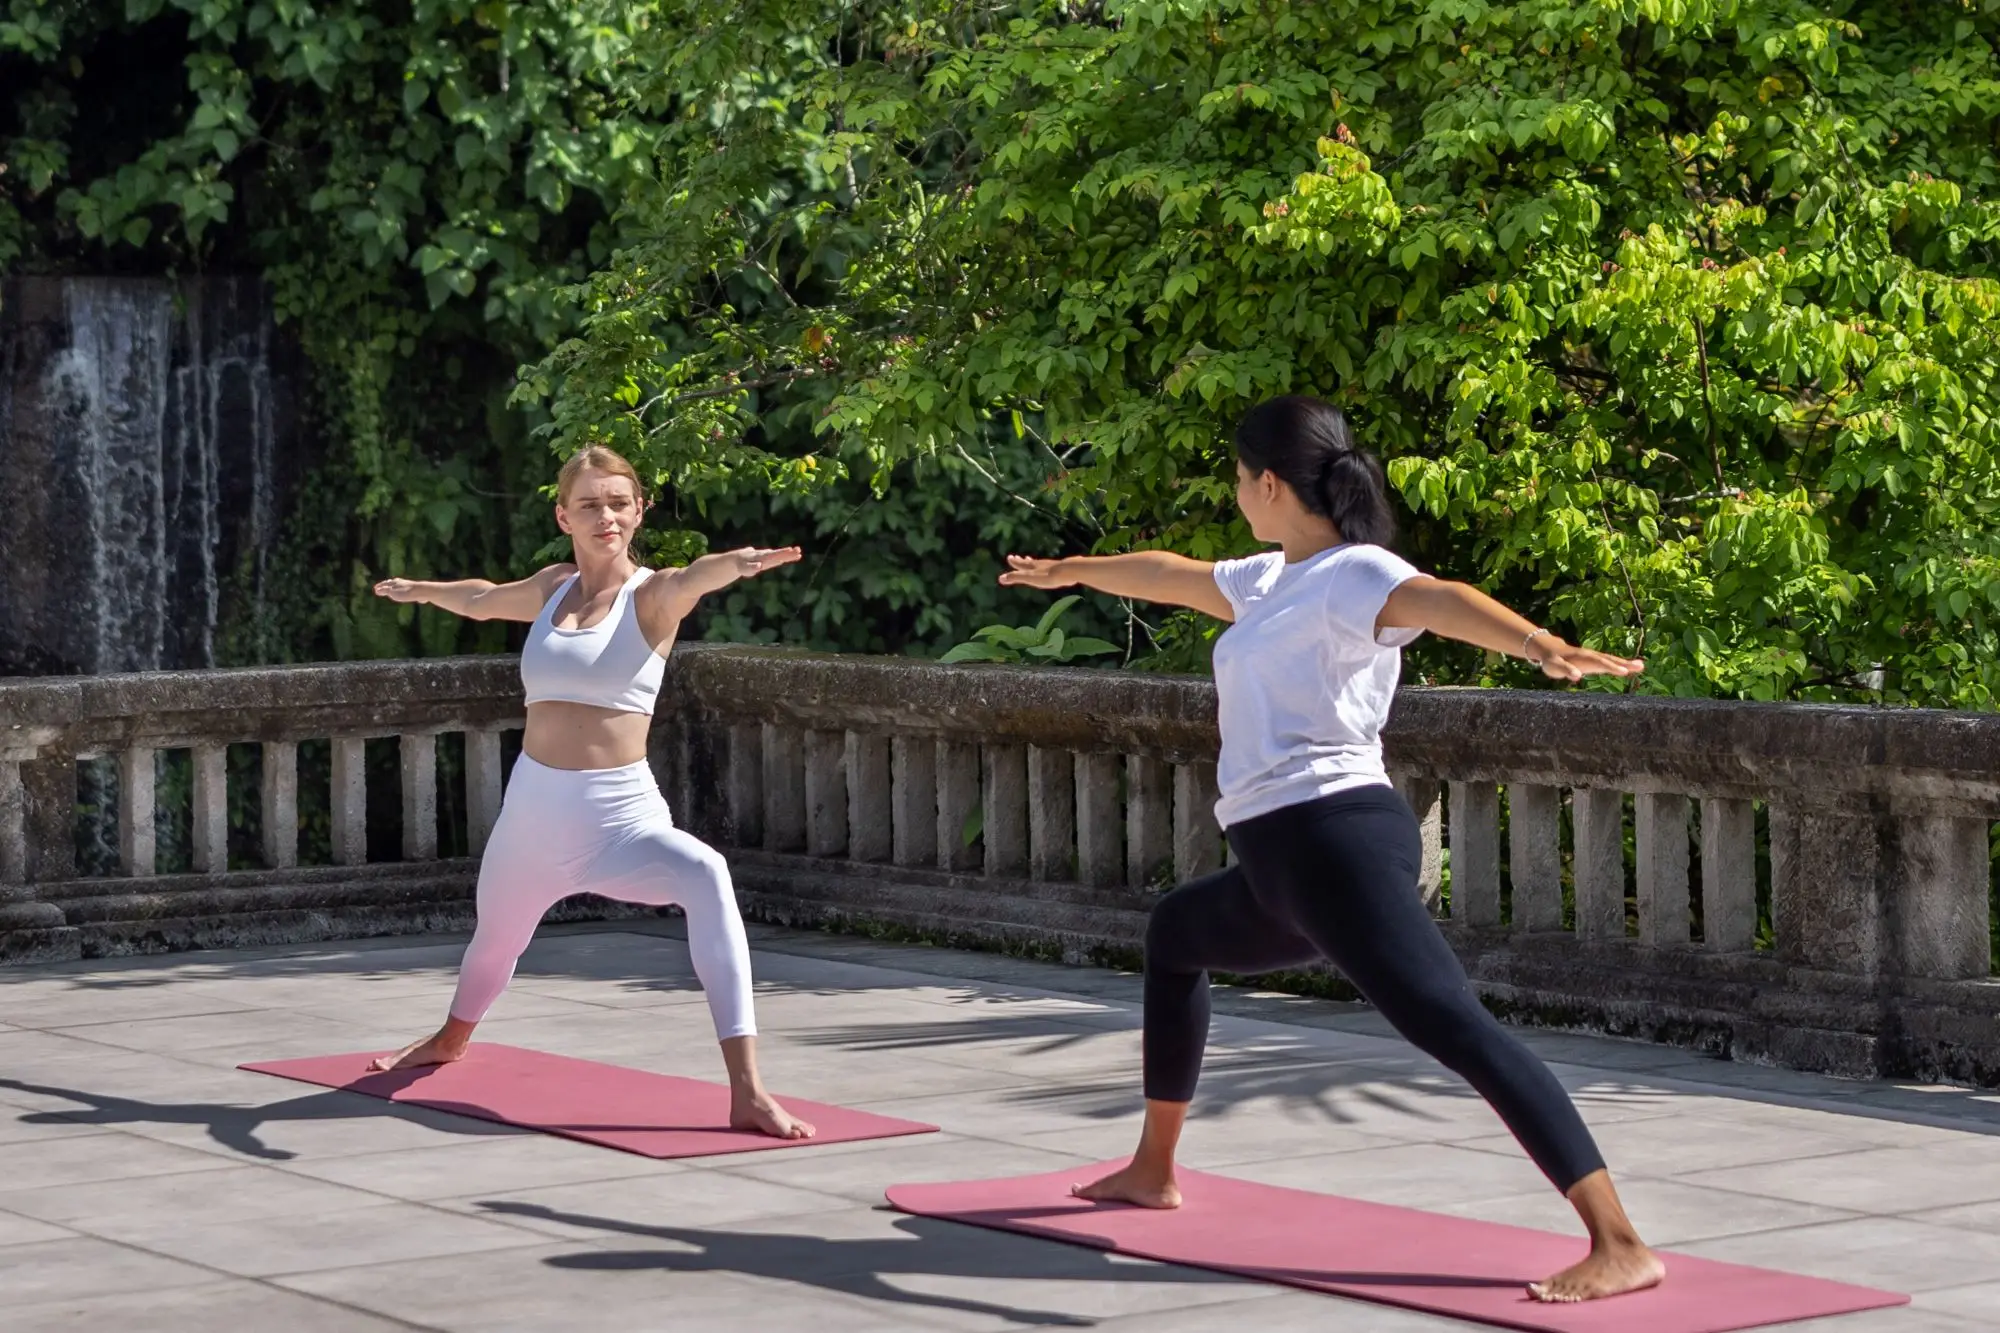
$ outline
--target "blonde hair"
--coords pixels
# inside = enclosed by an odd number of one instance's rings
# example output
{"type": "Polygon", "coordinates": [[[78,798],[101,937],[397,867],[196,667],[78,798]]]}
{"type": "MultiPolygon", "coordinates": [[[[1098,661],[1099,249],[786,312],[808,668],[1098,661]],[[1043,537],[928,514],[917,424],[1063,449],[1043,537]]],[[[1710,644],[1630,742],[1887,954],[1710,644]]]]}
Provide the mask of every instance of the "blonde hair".
{"type": "Polygon", "coordinates": [[[593,470],[627,479],[632,483],[636,497],[643,505],[645,498],[644,488],[633,465],[616,451],[601,445],[589,445],[577,451],[566,460],[559,471],[557,482],[558,504],[566,504],[571,488],[580,474],[586,470],[593,470]]]}

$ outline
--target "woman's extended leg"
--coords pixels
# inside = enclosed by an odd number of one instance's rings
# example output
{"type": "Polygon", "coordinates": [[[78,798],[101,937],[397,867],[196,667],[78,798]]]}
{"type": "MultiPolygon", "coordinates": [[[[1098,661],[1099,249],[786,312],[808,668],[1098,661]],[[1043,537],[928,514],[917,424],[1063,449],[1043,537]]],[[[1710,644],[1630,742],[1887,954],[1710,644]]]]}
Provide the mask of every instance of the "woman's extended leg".
{"type": "Polygon", "coordinates": [[[1145,944],[1144,1023],[1143,1038],[1145,1117],[1139,1146],[1130,1165],[1074,1191],[1078,1197],[1158,1208],[1177,1208],[1181,1197],[1174,1179],[1175,1150],[1199,1076],[1210,1020],[1210,968],[1253,975],[1313,961],[1320,956],[1312,944],[1265,910],[1253,895],[1240,869],[1233,867],[1188,883],[1164,896],[1150,915],[1145,944]]]}
{"type": "Polygon", "coordinates": [[[721,854],[692,835],[674,827],[663,799],[655,795],[638,804],[638,817],[623,823],[615,840],[590,868],[579,888],[623,901],[680,906],[686,917],[690,957],[704,991],[727,1071],[731,1093],[731,1126],[784,1138],[812,1138],[816,1127],[790,1115],[765,1089],[756,1063],[754,1006],[748,945],[729,870],[721,854]]]}
{"type": "Polygon", "coordinates": [[[504,806],[482,859],[476,901],[476,927],[461,964],[457,986],[445,1023],[438,1031],[372,1063],[371,1069],[380,1070],[453,1062],[463,1057],[474,1029],[510,982],[517,962],[549,907],[572,891],[564,868],[545,852],[550,843],[549,830],[537,828],[525,799],[504,806]]]}
{"type": "Polygon", "coordinates": [[[1238,852],[1267,902],[1290,919],[1403,1036],[1469,1082],[1500,1116],[1539,1167],[1577,1208],[1593,1243],[1587,1260],[1533,1288],[1542,1300],[1582,1300],[1653,1285],[1665,1272],[1627,1220],[1592,1136],[1566,1091],[1543,1063],[1482,1006],[1459,961],[1416,892],[1419,843],[1415,822],[1400,798],[1387,788],[1374,788],[1277,812],[1246,829],[1238,852]]]}

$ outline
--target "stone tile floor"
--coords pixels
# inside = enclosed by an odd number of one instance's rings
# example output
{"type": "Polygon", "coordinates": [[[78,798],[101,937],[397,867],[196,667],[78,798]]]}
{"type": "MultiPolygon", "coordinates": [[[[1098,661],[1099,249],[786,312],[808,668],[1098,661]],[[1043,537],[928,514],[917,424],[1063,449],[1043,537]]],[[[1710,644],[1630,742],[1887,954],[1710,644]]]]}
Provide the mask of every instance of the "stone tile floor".
{"type": "MultiPolygon", "coordinates": [[[[934,1121],[942,1135],[670,1164],[240,1072],[236,1062],[393,1045],[436,1021],[449,994],[460,942],[426,938],[0,970],[0,1327],[14,1333],[123,1327],[151,1330],[812,1330],[1091,1328],[1110,1330],[1469,1330],[1461,1323],[898,1215],[880,1207],[885,1184],[1080,1167],[1130,1149],[1138,1105],[1137,978],[1114,973],[776,930],[755,931],[766,1075],[778,1091],[934,1121]]],[[[1528,1033],[1581,1102],[1649,1236],[1680,1251],[1911,1290],[1912,1308],[1787,1326],[1840,1333],[1960,1333],[2000,1327],[2000,1094],[1832,1080],[1705,1060],[1675,1050],[1568,1035],[1528,1033]]],[[[1573,1231],[1569,1215],[1480,1102],[1398,1041],[1365,1008],[1220,990],[1210,1063],[1185,1149],[1188,1164],[1267,1181],[1513,1223],[1573,1231]]],[[[534,945],[483,1037],[701,1078],[719,1072],[705,1011],[674,922],[550,930],[534,945]]]]}

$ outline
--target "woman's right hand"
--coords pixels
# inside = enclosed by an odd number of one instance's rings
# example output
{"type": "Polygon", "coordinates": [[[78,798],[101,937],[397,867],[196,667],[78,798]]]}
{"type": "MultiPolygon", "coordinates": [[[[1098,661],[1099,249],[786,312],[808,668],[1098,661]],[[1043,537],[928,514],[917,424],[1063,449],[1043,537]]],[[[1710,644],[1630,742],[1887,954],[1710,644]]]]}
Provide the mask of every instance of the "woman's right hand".
{"type": "Polygon", "coordinates": [[[1059,589],[1074,586],[1079,580],[1074,572],[1074,566],[1063,560],[1009,555],[1007,561],[1009,568],[1000,574],[998,581],[1002,586],[1020,586],[1044,590],[1059,589]]]}
{"type": "Polygon", "coordinates": [[[372,589],[376,595],[398,603],[419,602],[423,600],[421,586],[417,581],[396,577],[380,580],[372,589]]]}

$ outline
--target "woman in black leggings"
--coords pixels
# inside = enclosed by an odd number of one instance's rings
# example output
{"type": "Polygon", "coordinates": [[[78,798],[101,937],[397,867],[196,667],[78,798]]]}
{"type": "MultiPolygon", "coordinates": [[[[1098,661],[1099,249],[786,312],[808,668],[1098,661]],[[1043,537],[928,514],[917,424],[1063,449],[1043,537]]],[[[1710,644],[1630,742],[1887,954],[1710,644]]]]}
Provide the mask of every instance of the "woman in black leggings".
{"type": "Polygon", "coordinates": [[[1185,605],[1230,622],[1213,655],[1221,737],[1216,813],[1239,864],[1176,889],[1157,904],[1146,932],[1143,1053],[1146,1114],[1138,1151],[1130,1165],[1076,1192],[1082,1197],[1167,1209],[1179,1205],[1173,1157],[1199,1073],[1209,1022],[1209,970],[1254,974],[1330,960],[1407,1039],[1467,1080],[1493,1107],[1539,1167],[1575,1206],[1592,1242],[1587,1259],[1529,1288],[1539,1300],[1580,1301],[1648,1287],[1665,1273],[1627,1219],[1593,1139],[1566,1092],[1539,1059],[1485,1010],[1417,892],[1421,847],[1415,819],[1386,777],[1379,738],[1399,676],[1401,646],[1425,631],[1529,658],[1555,680],[1638,673],[1644,664],[1568,644],[1467,585],[1427,578],[1386,549],[1394,530],[1380,464],[1355,446],[1340,409],[1309,397],[1282,397],[1254,408],[1237,428],[1238,502],[1254,536],[1281,549],[1217,564],[1160,552],[1050,560],[1011,557],[1002,583],[1050,589],[1081,585],[1123,597],[1185,605]]]}

